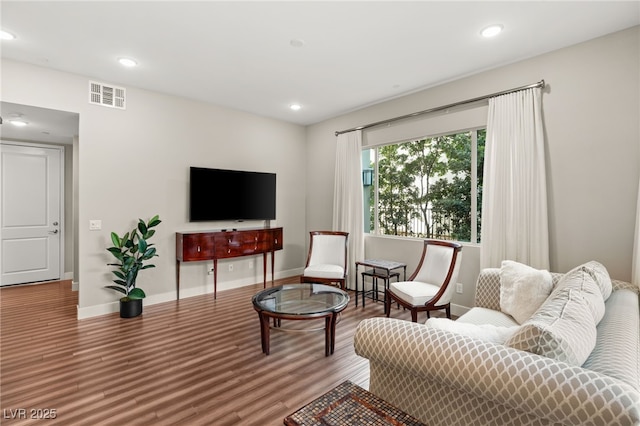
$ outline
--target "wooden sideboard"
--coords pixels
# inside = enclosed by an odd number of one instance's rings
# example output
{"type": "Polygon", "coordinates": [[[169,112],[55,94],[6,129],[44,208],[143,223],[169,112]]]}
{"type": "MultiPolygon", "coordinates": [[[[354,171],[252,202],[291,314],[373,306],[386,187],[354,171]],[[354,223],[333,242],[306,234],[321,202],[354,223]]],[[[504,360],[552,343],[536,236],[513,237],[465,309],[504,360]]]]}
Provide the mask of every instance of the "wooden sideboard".
{"type": "Polygon", "coordinates": [[[266,289],[267,265],[267,254],[271,252],[271,277],[273,283],[274,275],[274,263],[275,251],[283,249],[283,228],[262,228],[215,231],[178,232],[176,234],[176,283],[177,299],[179,299],[180,277],[180,262],[202,261],[213,260],[214,300],[217,296],[217,282],[218,260],[223,259],[263,254],[263,270],[264,278],[263,285],[266,289]]]}

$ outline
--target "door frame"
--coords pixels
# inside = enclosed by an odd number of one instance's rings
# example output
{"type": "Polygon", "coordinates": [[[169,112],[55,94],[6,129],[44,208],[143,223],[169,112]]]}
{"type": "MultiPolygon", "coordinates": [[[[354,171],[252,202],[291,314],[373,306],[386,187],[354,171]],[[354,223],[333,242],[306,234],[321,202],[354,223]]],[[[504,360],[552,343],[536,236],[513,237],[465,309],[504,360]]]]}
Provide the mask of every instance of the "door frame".
{"type": "MultiPolygon", "coordinates": [[[[65,236],[66,232],[65,221],[65,154],[65,146],[63,145],[40,143],[23,142],[19,141],[0,139],[0,144],[5,145],[53,149],[59,151],[60,161],[60,173],[59,190],[60,198],[59,203],[60,213],[60,235],[58,252],[59,250],[59,267],[60,275],[59,280],[65,280],[65,236]]],[[[9,287],[13,285],[24,285],[22,284],[12,284],[5,287],[9,287]]],[[[2,247],[0,244],[0,259],[2,247]]],[[[0,209],[0,220],[2,212],[0,209]]]]}

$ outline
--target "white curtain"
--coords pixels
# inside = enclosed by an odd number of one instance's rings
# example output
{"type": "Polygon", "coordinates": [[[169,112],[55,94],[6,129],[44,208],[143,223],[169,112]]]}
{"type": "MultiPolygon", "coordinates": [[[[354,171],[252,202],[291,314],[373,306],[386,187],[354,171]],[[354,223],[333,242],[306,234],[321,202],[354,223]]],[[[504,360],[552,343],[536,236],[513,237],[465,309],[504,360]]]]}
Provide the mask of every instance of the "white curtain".
{"type": "Polygon", "coordinates": [[[639,189],[637,205],[636,216],[636,221],[634,239],[634,243],[632,263],[632,283],[640,287],[640,184],[639,189]]]}
{"type": "Polygon", "coordinates": [[[544,139],[541,112],[541,88],[533,88],[512,93],[490,99],[488,116],[484,166],[480,268],[500,267],[502,260],[513,260],[540,269],[549,269],[549,244],[544,139]]]}
{"type": "Polygon", "coordinates": [[[349,272],[348,279],[349,287],[353,289],[355,261],[364,259],[363,189],[361,160],[362,154],[362,132],[359,130],[338,135],[336,153],[333,216],[333,230],[349,232],[348,255],[348,268],[349,272]]]}

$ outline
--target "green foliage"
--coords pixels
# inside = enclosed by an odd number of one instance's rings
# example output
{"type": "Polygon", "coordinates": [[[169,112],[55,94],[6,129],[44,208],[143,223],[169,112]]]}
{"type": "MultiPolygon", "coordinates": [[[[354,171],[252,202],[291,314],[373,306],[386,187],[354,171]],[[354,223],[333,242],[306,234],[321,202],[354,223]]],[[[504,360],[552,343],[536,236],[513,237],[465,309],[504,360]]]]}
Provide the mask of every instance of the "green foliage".
{"type": "Polygon", "coordinates": [[[412,177],[404,171],[404,166],[409,156],[402,151],[398,145],[389,145],[381,148],[381,155],[378,163],[379,173],[379,221],[385,228],[389,230],[395,235],[401,235],[409,226],[413,213],[411,207],[411,194],[405,190],[412,185],[412,177]]]}
{"type": "MultiPolygon", "coordinates": [[[[471,231],[471,137],[469,132],[441,136],[398,144],[384,146],[379,149],[378,168],[378,223],[382,233],[389,235],[402,235],[432,238],[454,239],[460,241],[470,241],[471,231]],[[422,233],[412,228],[412,221],[417,218],[426,225],[426,230],[422,233]]],[[[480,211],[485,137],[485,131],[481,129],[478,133],[478,162],[477,166],[478,186],[478,217],[480,211]]],[[[478,236],[480,226],[478,218],[478,236]]],[[[370,201],[373,206],[373,196],[370,201]]]]}
{"type": "Polygon", "coordinates": [[[157,256],[156,249],[153,244],[148,243],[148,240],[155,234],[155,230],[151,229],[161,223],[158,214],[150,219],[146,223],[140,218],[136,228],[126,233],[121,237],[113,231],[111,234],[111,239],[113,246],[106,249],[117,259],[118,263],[110,263],[107,265],[116,267],[112,272],[116,278],[112,281],[117,285],[110,285],[105,287],[119,292],[129,299],[142,299],[146,296],[143,290],[135,286],[139,271],[155,267],[153,264],[145,264],[145,262],[157,256]]]}

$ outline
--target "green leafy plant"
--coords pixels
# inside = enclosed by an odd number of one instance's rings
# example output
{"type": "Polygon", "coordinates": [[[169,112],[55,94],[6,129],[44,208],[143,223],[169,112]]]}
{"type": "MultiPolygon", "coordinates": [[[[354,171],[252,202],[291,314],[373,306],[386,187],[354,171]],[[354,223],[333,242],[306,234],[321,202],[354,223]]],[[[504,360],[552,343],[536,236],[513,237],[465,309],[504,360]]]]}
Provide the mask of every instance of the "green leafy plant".
{"type": "Polygon", "coordinates": [[[136,228],[131,231],[126,233],[121,237],[113,231],[110,235],[114,246],[107,249],[120,263],[110,263],[107,265],[117,267],[112,271],[116,278],[112,281],[117,285],[104,286],[107,288],[112,289],[124,294],[122,301],[146,298],[146,295],[142,289],[136,287],[136,282],[139,271],[155,267],[153,264],[144,263],[157,256],[154,244],[149,244],[148,240],[155,234],[155,230],[151,229],[161,223],[158,214],[150,219],[146,223],[140,218],[136,228]]]}

